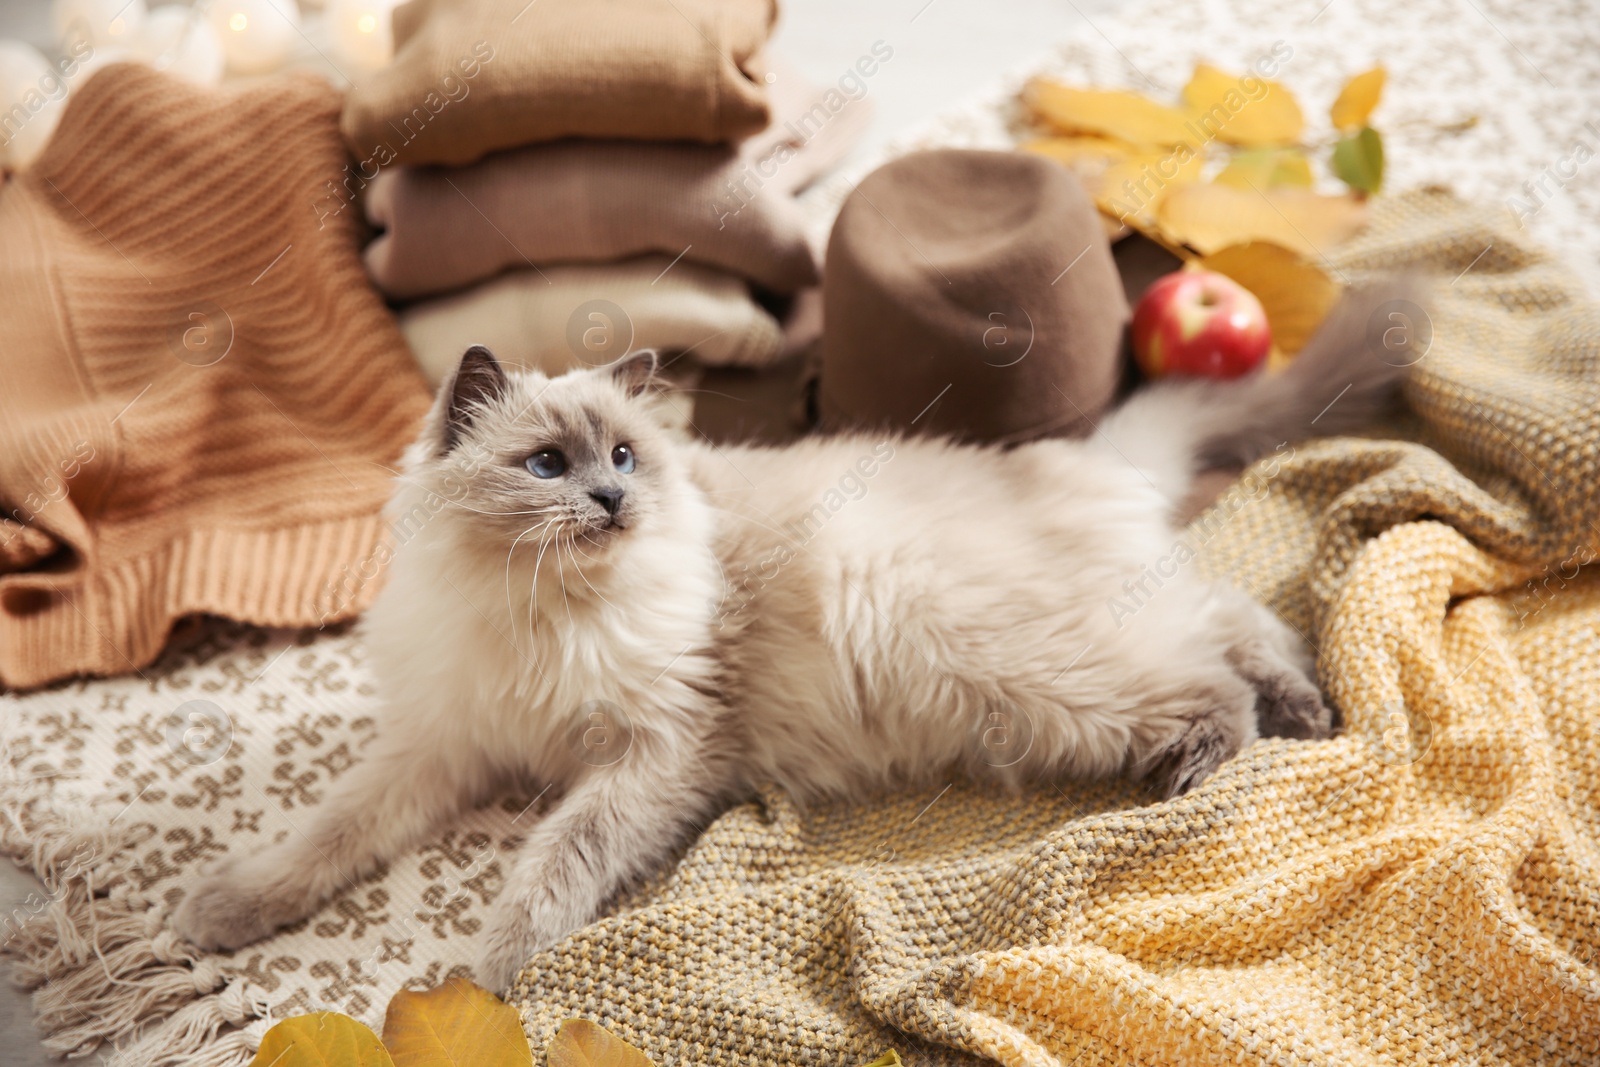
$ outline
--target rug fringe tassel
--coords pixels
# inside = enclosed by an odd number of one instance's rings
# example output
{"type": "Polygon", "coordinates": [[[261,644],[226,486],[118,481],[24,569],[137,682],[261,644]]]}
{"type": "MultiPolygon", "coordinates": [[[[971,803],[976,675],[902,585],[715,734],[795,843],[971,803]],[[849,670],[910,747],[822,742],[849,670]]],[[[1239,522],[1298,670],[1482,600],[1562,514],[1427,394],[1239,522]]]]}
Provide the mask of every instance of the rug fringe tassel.
{"type": "Polygon", "coordinates": [[[115,827],[117,817],[102,825],[73,825],[52,807],[50,782],[0,781],[0,848],[31,867],[46,887],[5,918],[0,951],[12,958],[15,983],[31,990],[43,1047],[58,1055],[87,1056],[108,1043],[117,1047],[111,1061],[129,1066],[240,1067],[251,1059],[269,1012],[264,996],[241,978],[225,983],[218,959],[198,952],[165,927],[165,907],[137,889],[138,847],[148,838],[147,826],[115,827]],[[217,1037],[225,1026],[245,1027],[217,1037]]]}
{"type": "Polygon", "coordinates": [[[236,979],[220,992],[196,999],[107,1058],[107,1067],[242,1067],[253,1059],[267,1024],[268,1005],[264,995],[242,979],[236,979]],[[225,1027],[236,1028],[218,1036],[225,1027]]]}

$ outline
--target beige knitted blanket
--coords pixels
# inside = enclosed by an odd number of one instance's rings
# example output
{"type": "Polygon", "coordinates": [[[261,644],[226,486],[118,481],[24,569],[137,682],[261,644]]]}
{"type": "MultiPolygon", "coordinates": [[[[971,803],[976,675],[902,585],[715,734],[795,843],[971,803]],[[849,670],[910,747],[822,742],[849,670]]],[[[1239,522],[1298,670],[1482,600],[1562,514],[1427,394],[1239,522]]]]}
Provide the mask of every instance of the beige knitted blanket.
{"type": "MultiPolygon", "coordinates": [[[[1418,263],[1442,279],[1434,343],[1409,392],[1416,419],[1387,439],[1313,442],[1197,520],[1201,567],[1246,583],[1320,645],[1323,676],[1347,722],[1332,742],[1259,742],[1194,794],[1162,805],[1126,785],[1068,786],[1023,798],[984,794],[960,783],[869,805],[799,811],[777,794],[727,813],[668,872],[529,965],[516,996],[537,1049],[566,1015],[598,1018],[665,1064],[863,1063],[892,1045],[914,1064],[990,1058],[1004,1063],[1589,1063],[1600,1044],[1600,648],[1600,582],[1586,565],[1600,550],[1594,490],[1600,466],[1600,312],[1497,204],[1471,210],[1438,193],[1391,199],[1336,263],[1353,278],[1383,266],[1418,263]]],[[[0,923],[0,945],[32,984],[49,1045],[135,1064],[245,1064],[272,1019],[319,1007],[378,1022],[392,992],[461,974],[522,825],[540,814],[516,796],[474,812],[306,922],[230,957],[196,954],[162,930],[162,917],[200,863],[286,835],[371,738],[371,686],[356,633],[290,634],[223,625],[198,627],[145,673],[0,698],[0,846],[44,877],[48,890],[0,923]]],[[[1496,72],[1516,65],[1516,47],[1577,83],[1595,77],[1593,59],[1443,19],[1430,37],[1395,36],[1396,51],[1449,51],[1496,72]]],[[[1098,27],[1116,50],[1153,74],[1182,81],[1193,55],[1144,55],[1135,21],[1098,27]]],[[[947,141],[981,140],[1006,127],[998,105],[954,117],[942,130],[947,141]]],[[[1380,113],[1395,161],[1406,160],[1404,79],[1380,113]]],[[[1339,0],[1318,23],[1373,16],[1373,0],[1339,0]]],[[[1256,28],[1227,46],[1247,52],[1268,29],[1256,28]]],[[[1517,123],[1493,111],[1482,122],[1509,129],[1517,123]]],[[[1360,64],[1340,61],[1330,83],[1360,64]]]]}

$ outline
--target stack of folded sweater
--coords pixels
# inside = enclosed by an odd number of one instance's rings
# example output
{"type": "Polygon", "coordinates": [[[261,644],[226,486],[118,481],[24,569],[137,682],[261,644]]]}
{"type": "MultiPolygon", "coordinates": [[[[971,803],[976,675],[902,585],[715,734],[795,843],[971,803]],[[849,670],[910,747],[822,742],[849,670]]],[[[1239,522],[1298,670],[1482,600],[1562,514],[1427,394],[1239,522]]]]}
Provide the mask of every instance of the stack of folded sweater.
{"type": "Polygon", "coordinates": [[[437,382],[470,343],[485,343],[505,361],[554,372],[608,362],[632,348],[654,347],[716,365],[762,366],[806,341],[815,317],[803,312],[818,281],[818,265],[793,194],[845,152],[866,118],[862,106],[840,107],[761,55],[777,12],[773,0],[414,0],[394,12],[396,62],[350,91],[343,118],[344,134],[358,161],[326,210],[343,208],[359,189],[367,219],[380,231],[364,255],[376,285],[394,301],[414,301],[399,315],[403,332],[427,375],[437,382]]]}

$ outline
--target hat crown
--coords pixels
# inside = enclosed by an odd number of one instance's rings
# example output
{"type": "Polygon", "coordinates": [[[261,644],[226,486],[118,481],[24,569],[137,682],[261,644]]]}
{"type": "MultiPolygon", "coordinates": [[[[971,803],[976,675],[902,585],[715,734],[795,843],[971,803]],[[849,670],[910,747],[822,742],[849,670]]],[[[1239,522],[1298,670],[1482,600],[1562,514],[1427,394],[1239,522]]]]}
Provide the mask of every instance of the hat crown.
{"type": "Polygon", "coordinates": [[[1018,440],[1085,423],[1108,403],[1117,381],[1127,302],[1097,213],[1078,181],[1057,163],[1021,153],[942,150],[907,154],[865,178],[842,208],[830,241],[825,278],[826,328],[818,407],[826,427],[871,426],[992,441],[1018,440]]]}

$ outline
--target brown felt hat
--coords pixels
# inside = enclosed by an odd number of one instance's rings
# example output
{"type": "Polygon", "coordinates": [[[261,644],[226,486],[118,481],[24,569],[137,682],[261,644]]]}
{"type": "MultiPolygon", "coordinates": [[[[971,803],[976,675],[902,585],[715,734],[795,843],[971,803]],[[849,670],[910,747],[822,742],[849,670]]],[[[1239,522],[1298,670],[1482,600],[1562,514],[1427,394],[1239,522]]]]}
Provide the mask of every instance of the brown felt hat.
{"type": "Polygon", "coordinates": [[[1046,435],[1083,434],[1111,400],[1119,378],[1122,334],[1130,309],[1097,212],[1080,184],[1063,166],[1038,156],[1006,152],[937,150],[905,155],[870,174],[847,199],[832,230],[825,266],[825,330],[817,395],[817,413],[823,429],[869,428],[946,435],[966,440],[1011,443],[1046,435]]]}

